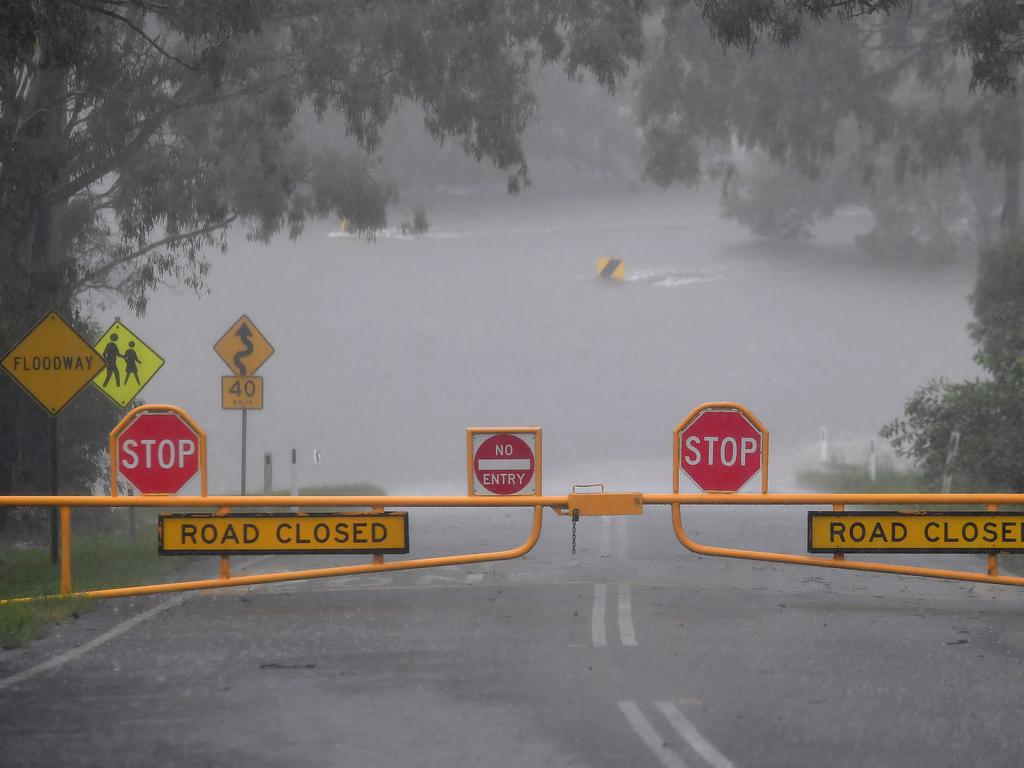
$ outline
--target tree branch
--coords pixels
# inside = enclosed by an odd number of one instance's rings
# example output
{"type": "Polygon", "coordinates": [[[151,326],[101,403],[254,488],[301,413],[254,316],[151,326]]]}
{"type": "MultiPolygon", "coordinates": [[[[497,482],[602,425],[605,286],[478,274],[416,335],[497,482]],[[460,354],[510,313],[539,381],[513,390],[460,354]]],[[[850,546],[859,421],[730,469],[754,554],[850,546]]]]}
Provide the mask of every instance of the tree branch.
{"type": "Polygon", "coordinates": [[[211,234],[215,232],[226,228],[239,218],[237,214],[233,214],[225,219],[191,231],[166,237],[158,241],[153,242],[138,250],[112,260],[102,266],[83,275],[76,288],[80,289],[104,286],[103,279],[119,267],[123,266],[157,249],[180,241],[211,234]]]}

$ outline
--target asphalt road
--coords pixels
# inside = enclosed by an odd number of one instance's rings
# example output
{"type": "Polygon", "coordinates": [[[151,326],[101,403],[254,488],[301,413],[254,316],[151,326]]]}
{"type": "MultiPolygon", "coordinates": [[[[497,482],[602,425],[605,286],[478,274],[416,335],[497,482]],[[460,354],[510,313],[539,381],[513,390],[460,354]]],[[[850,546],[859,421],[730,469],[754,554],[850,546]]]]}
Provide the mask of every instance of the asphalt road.
{"type": "MultiPolygon", "coordinates": [[[[1019,704],[1024,676],[1024,591],[1013,588],[697,557],[677,545],[665,508],[649,508],[643,517],[580,521],[578,558],[570,559],[569,521],[547,512],[540,545],[521,560],[475,566],[299,582],[154,598],[110,601],[25,649],[0,653],[0,762],[5,766],[237,765],[242,766],[642,766],[1020,766],[1024,760],[1019,704]]],[[[528,531],[528,511],[412,511],[412,555],[512,546],[528,531]]],[[[689,529],[702,541],[801,551],[804,510],[705,509],[684,514],[689,529]]],[[[248,564],[252,572],[337,560],[275,557],[248,564]]],[[[981,557],[943,556],[942,565],[983,568],[981,557]]]]}

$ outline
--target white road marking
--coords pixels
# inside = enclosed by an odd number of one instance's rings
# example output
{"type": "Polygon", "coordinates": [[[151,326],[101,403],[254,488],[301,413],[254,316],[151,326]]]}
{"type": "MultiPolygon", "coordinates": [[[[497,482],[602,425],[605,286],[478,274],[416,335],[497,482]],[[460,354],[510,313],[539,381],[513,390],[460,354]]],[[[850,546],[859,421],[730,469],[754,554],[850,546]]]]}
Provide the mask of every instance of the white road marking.
{"type": "Polygon", "coordinates": [[[717,750],[680,711],[673,701],[667,702],[657,702],[656,706],[666,718],[678,734],[713,768],[735,768],[734,764],[717,750]]]}
{"type": "Polygon", "coordinates": [[[623,584],[618,584],[618,616],[620,639],[623,646],[636,646],[637,642],[633,625],[631,613],[631,597],[629,585],[623,584]]]}
{"type": "Polygon", "coordinates": [[[641,740],[654,754],[665,768],[688,768],[687,764],[664,740],[657,732],[633,701],[619,701],[618,706],[635,732],[641,740]]]}
{"type": "Polygon", "coordinates": [[[139,614],[117,625],[113,628],[82,645],[58,655],[25,670],[0,680],[0,690],[17,684],[41,673],[55,669],[83,655],[89,651],[125,633],[137,625],[160,613],[181,603],[191,594],[180,593],[139,614]]]}
{"type": "MultiPolygon", "coordinates": [[[[44,672],[56,669],[80,657],[91,650],[127,632],[139,624],[168,609],[178,605],[196,594],[195,592],[181,592],[161,602],[155,606],[116,625],[106,632],[81,645],[13,675],[0,679],[0,690],[10,687],[44,672]]],[[[243,571],[272,556],[264,555],[253,559],[235,570],[235,572],[243,571]]]]}
{"type": "Polygon", "coordinates": [[[607,597],[607,584],[599,583],[595,585],[592,615],[592,633],[593,645],[596,647],[603,647],[607,645],[605,622],[605,609],[607,597]]]}
{"type": "Polygon", "coordinates": [[[606,516],[601,518],[601,546],[600,555],[603,559],[611,556],[611,538],[612,518],[606,516]]]}

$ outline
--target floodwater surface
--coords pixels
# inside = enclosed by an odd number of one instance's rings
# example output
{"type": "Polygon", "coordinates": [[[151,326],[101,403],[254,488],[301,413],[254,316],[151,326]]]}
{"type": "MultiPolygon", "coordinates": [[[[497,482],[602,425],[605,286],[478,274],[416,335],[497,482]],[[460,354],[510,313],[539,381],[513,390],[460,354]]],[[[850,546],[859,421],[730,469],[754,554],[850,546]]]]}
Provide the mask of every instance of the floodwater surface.
{"type": "Polygon", "coordinates": [[[883,424],[898,415],[914,388],[934,377],[967,378],[978,374],[967,332],[972,266],[907,266],[868,261],[852,247],[853,234],[868,227],[865,215],[848,210],[807,242],[765,241],[718,217],[716,196],[708,191],[646,191],[551,198],[532,192],[515,198],[500,194],[446,194],[427,201],[431,230],[418,238],[385,233],[374,242],[338,235],[336,222],[315,223],[295,242],[281,236],[267,247],[236,237],[228,255],[215,258],[206,297],[168,289],[156,295],[144,319],[125,319],[168,363],[143,393],[148,402],[170,402],[185,407],[209,433],[211,493],[238,491],[241,413],[220,409],[220,376],[230,373],[211,348],[238,316],[247,313],[276,349],[258,374],[265,377],[265,409],[248,415],[248,490],[262,489],[264,452],[273,452],[275,487],[288,488],[290,448],[297,448],[299,484],[371,481],[393,492],[462,493],[465,488],[465,427],[538,425],[544,428],[544,490],[564,494],[572,483],[605,482],[610,489],[665,490],[672,485],[672,431],[693,407],[704,401],[731,400],[748,406],[771,431],[772,489],[792,487],[793,471],[814,458],[822,427],[851,460],[861,460],[883,424]],[[626,281],[597,279],[600,256],[625,259],[626,281]]]}

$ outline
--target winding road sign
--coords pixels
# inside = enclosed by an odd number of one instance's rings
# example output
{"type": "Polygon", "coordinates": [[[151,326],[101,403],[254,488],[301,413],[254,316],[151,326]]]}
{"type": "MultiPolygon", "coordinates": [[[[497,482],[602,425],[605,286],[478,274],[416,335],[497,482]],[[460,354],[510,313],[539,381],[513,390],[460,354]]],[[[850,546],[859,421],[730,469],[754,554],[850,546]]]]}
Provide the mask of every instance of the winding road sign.
{"type": "Polygon", "coordinates": [[[37,403],[54,416],[58,413],[105,367],[103,359],[57,312],[50,312],[30,331],[26,334],[2,360],[2,366],[37,403]]]}
{"type": "Polygon", "coordinates": [[[127,407],[164,364],[163,358],[119,321],[115,321],[93,347],[104,358],[105,368],[92,379],[91,383],[121,407],[127,407]]]}
{"type": "Polygon", "coordinates": [[[236,377],[251,377],[273,353],[274,349],[252,321],[243,314],[214,345],[214,349],[236,377]]]}

